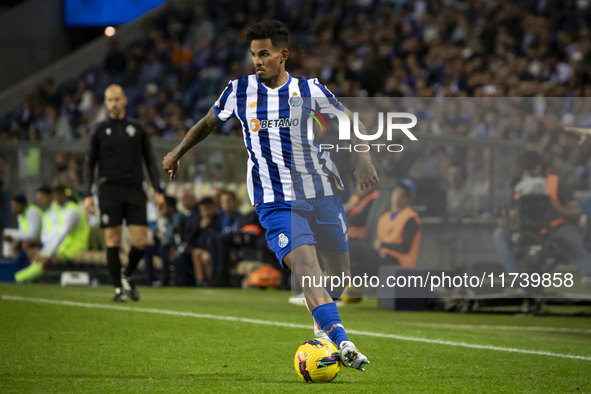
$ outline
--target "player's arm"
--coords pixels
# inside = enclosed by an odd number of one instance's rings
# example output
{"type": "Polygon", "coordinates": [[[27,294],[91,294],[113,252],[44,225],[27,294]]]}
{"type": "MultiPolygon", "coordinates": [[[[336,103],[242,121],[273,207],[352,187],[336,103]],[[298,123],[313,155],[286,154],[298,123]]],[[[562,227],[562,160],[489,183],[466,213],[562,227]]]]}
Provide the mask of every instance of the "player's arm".
{"type": "Polygon", "coordinates": [[[12,235],[12,240],[17,241],[23,241],[32,240],[36,239],[39,229],[41,225],[41,218],[39,214],[34,209],[30,209],[27,213],[28,228],[27,232],[20,231],[17,233],[12,235]]]}
{"type": "Polygon", "coordinates": [[[170,152],[165,156],[162,163],[164,170],[170,173],[170,178],[172,181],[175,177],[179,167],[179,159],[194,146],[203,140],[216,128],[220,121],[216,116],[212,107],[204,118],[203,118],[192,127],[187,133],[179,145],[178,145],[170,152]]]}
{"type": "Polygon", "coordinates": [[[570,221],[575,222],[580,219],[582,213],[578,202],[575,200],[568,203],[562,207],[555,206],[555,207],[560,215],[563,216],[570,221]]]}
{"type": "MultiPolygon", "coordinates": [[[[355,178],[359,184],[362,191],[379,182],[379,179],[376,171],[371,161],[371,157],[369,152],[359,152],[358,164],[354,174],[355,178]]],[[[360,121],[358,121],[359,131],[362,134],[366,135],[367,131],[365,125],[360,121]]],[[[344,111],[351,121],[353,125],[353,113],[348,109],[344,107],[344,111]]],[[[356,139],[358,138],[355,134],[353,137],[356,142],[362,143],[363,142],[356,139]]]]}
{"type": "Polygon", "coordinates": [[[84,174],[85,188],[86,196],[84,202],[85,210],[86,214],[90,215],[94,213],[94,201],[92,196],[91,191],[92,184],[94,180],[94,172],[96,164],[98,157],[99,146],[98,135],[98,128],[91,136],[90,141],[90,145],[86,157],[86,164],[84,170],[84,174]]]}
{"type": "Polygon", "coordinates": [[[561,204],[557,204],[553,203],[554,207],[559,214],[564,217],[568,220],[572,222],[577,222],[580,218],[582,213],[579,204],[575,199],[573,189],[568,185],[561,179],[558,186],[558,197],[561,204]]]}
{"type": "Polygon", "coordinates": [[[571,133],[578,135],[580,137],[579,144],[580,145],[588,139],[591,134],[591,128],[586,128],[568,127],[564,127],[564,130],[571,133]]]}
{"type": "Polygon", "coordinates": [[[47,244],[43,246],[42,250],[40,251],[40,255],[45,258],[51,257],[66,237],[78,224],[81,219],[79,214],[73,209],[69,209],[68,211],[64,213],[64,221],[63,225],[58,233],[53,236],[47,244]]]}
{"type": "Polygon", "coordinates": [[[385,248],[396,252],[403,253],[403,254],[408,253],[412,245],[412,241],[419,227],[414,218],[407,221],[403,230],[403,238],[401,243],[399,244],[387,242],[380,242],[380,248],[385,248]]]}
{"type": "Polygon", "coordinates": [[[150,139],[146,131],[142,127],[142,141],[141,139],[142,147],[142,154],[144,158],[145,163],[148,169],[149,176],[152,184],[155,190],[155,195],[154,195],[156,206],[159,207],[164,206],[164,197],[161,192],[159,168],[158,168],[150,140],[150,139]]]}
{"type": "Polygon", "coordinates": [[[147,167],[149,175],[152,185],[157,192],[157,194],[160,190],[160,175],[158,166],[156,162],[149,136],[142,128],[142,154],[144,158],[145,163],[147,167]]]}

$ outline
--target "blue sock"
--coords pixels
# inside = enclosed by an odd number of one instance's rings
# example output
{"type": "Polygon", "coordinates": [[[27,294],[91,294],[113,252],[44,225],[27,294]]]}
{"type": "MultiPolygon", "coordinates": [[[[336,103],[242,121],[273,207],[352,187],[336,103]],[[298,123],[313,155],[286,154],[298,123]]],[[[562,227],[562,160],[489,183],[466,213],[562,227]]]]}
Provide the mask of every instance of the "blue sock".
{"type": "Polygon", "coordinates": [[[336,303],[332,302],[317,307],[311,312],[316,322],[320,327],[339,348],[341,341],[348,341],[348,338],[341,322],[336,303]]]}

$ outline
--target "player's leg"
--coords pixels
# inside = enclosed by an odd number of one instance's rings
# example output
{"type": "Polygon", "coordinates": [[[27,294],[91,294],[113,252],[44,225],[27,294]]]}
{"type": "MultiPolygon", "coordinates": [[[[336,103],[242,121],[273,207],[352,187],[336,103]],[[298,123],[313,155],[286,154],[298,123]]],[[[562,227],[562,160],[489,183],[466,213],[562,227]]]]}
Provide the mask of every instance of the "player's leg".
{"type": "Polygon", "coordinates": [[[119,226],[109,227],[105,227],[105,242],[107,249],[107,264],[112,282],[115,288],[115,295],[112,300],[114,302],[125,302],[127,298],[123,291],[121,277],[121,271],[120,250],[122,226],[118,225],[119,226]]]}
{"type": "MultiPolygon", "coordinates": [[[[316,235],[317,245],[326,273],[330,278],[327,283],[330,296],[335,300],[339,298],[347,284],[344,279],[351,276],[348,236],[345,211],[340,196],[328,196],[312,200],[314,207],[314,218],[310,222],[311,229],[316,235]]],[[[369,363],[366,357],[360,353],[352,342],[347,340],[339,343],[341,362],[346,366],[364,370],[364,366],[369,363]]],[[[328,330],[313,312],[315,323],[331,336],[328,330]]],[[[338,313],[335,303],[334,310],[338,313]]]]}
{"type": "Polygon", "coordinates": [[[324,274],[320,267],[317,256],[315,244],[300,245],[283,257],[283,261],[296,277],[303,289],[307,305],[311,312],[318,306],[333,302],[333,300],[323,285],[324,281],[324,274]]]}
{"type": "Polygon", "coordinates": [[[15,274],[15,281],[18,283],[28,283],[40,277],[43,273],[42,264],[38,262],[39,258],[40,242],[26,241],[23,244],[23,251],[26,255],[27,260],[31,262],[29,265],[16,271],[15,274]]]}
{"type": "Polygon", "coordinates": [[[123,207],[121,199],[121,192],[116,186],[108,184],[101,184],[98,189],[98,196],[100,215],[100,224],[105,232],[105,242],[107,249],[107,264],[112,282],[115,288],[115,295],[112,300],[114,302],[123,302],[127,301],[127,297],[123,291],[121,279],[121,265],[120,256],[121,234],[121,227],[123,220],[123,207]]]}
{"type": "MultiPolygon", "coordinates": [[[[325,276],[318,262],[315,245],[302,245],[293,250],[285,256],[283,261],[293,272],[303,289],[306,299],[306,304],[313,316],[315,328],[315,336],[323,338],[316,330],[321,329],[339,349],[342,365],[362,370],[369,362],[366,357],[359,352],[353,343],[349,340],[341,321],[337,306],[324,286],[318,286],[325,276]]],[[[334,259],[344,263],[345,255],[334,259]]]]}
{"type": "Polygon", "coordinates": [[[132,277],[143,255],[148,242],[148,233],[147,210],[146,206],[147,198],[143,189],[135,188],[124,188],[124,210],[123,214],[127,224],[130,235],[132,245],[128,257],[128,265],[124,270],[122,276],[122,284],[124,289],[130,298],[135,301],[139,301],[139,294],[137,290],[135,282],[132,277]]]}
{"type": "Polygon", "coordinates": [[[132,277],[144,253],[148,240],[148,226],[135,225],[131,224],[127,226],[130,234],[132,247],[131,248],[128,257],[128,263],[122,273],[122,284],[124,289],[130,298],[135,301],[139,301],[139,294],[137,290],[135,281],[132,277]]]}
{"type": "Polygon", "coordinates": [[[196,281],[196,285],[200,287],[205,285],[207,280],[211,278],[210,258],[210,254],[206,250],[199,248],[192,251],[192,258],[195,276],[196,281]]]}

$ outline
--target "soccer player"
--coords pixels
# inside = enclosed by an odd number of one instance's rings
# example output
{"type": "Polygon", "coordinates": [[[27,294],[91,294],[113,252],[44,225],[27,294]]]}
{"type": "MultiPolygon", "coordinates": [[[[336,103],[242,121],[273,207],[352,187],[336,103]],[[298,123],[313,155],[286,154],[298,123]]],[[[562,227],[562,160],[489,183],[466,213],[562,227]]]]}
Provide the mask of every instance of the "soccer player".
{"type": "MultiPolygon", "coordinates": [[[[327,152],[320,151],[302,116],[302,99],[320,98],[319,103],[336,102],[333,94],[316,79],[293,76],[286,72],[285,65],[289,55],[288,48],[289,32],[280,21],[257,23],[246,35],[251,42],[250,51],[256,73],[232,80],[207,115],[191,128],[181,143],[163,159],[163,166],[173,180],[179,167],[179,159],[194,146],[208,136],[219,123],[236,116],[242,124],[245,144],[249,154],[247,178],[248,194],[266,232],[267,241],[282,265],[291,269],[302,284],[302,276],[319,277],[323,275],[317,256],[317,247],[328,273],[330,267],[349,267],[348,238],[343,204],[337,193],[343,186],[336,167],[327,152]],[[289,119],[301,119],[288,127],[289,119]]],[[[363,370],[368,361],[348,339],[332,296],[322,287],[316,288],[309,286],[304,288],[307,305],[315,320],[315,336],[328,337],[339,347],[342,365],[363,370]]],[[[364,189],[379,181],[368,153],[361,154],[355,176],[364,189]]],[[[352,113],[337,103],[344,112],[352,119],[352,113]]],[[[360,123],[361,133],[366,131],[360,123]]]]}
{"type": "Polygon", "coordinates": [[[80,252],[87,248],[89,233],[89,228],[84,214],[77,204],[69,200],[66,190],[63,186],[57,186],[53,188],[52,195],[55,205],[53,210],[56,220],[43,221],[44,229],[42,236],[43,243],[40,249],[27,250],[33,263],[28,267],[15,273],[15,280],[20,283],[29,282],[41,276],[48,266],[63,261],[70,261],[80,252]]]}
{"type": "MultiPolygon", "coordinates": [[[[139,122],[126,117],[126,109],[127,99],[121,87],[117,85],[110,85],[105,91],[105,102],[108,112],[108,120],[98,124],[94,133],[91,137],[85,172],[86,188],[85,209],[87,214],[94,214],[94,200],[91,194],[91,189],[95,167],[98,163],[99,170],[98,191],[101,227],[105,229],[105,237],[107,248],[107,262],[111,278],[115,287],[113,302],[125,302],[128,296],[135,301],[140,300],[132,275],[142,257],[147,244],[148,230],[146,202],[147,198],[142,186],[143,178],[142,160],[146,163],[152,184],[156,191],[160,190],[160,181],[159,170],[154,157],[148,135],[139,122]],[[125,219],[130,233],[132,246],[129,254],[128,265],[122,273],[119,254],[123,219],[125,219]]],[[[164,201],[163,193],[157,192],[155,196],[156,203],[159,207],[164,201]]]]}
{"type": "Polygon", "coordinates": [[[23,195],[17,195],[12,198],[11,203],[11,209],[13,213],[17,215],[18,225],[18,232],[11,235],[6,235],[3,237],[4,241],[22,243],[22,241],[33,240],[38,240],[41,232],[42,214],[42,210],[33,204],[29,204],[25,196],[23,195]]]}

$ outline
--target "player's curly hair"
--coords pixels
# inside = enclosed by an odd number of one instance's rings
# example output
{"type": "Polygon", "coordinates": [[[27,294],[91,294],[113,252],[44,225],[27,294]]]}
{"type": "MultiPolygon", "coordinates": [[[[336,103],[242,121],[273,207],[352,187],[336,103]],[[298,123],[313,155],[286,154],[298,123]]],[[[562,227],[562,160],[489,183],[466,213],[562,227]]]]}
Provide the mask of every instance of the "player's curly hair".
{"type": "Polygon", "coordinates": [[[275,20],[257,23],[247,31],[247,40],[251,41],[254,40],[271,39],[272,45],[279,48],[286,48],[289,41],[289,31],[285,25],[282,22],[275,20]]]}

